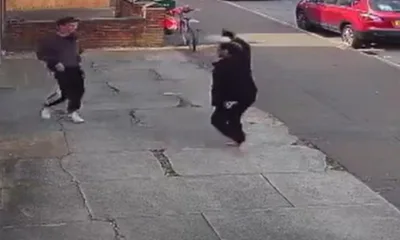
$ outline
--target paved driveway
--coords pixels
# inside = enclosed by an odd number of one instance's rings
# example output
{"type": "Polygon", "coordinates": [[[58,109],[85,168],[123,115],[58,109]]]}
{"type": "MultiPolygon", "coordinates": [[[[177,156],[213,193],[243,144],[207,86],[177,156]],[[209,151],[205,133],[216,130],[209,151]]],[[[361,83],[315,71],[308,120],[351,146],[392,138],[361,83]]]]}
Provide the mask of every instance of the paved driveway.
{"type": "MultiPolygon", "coordinates": [[[[338,45],[320,38],[311,36],[286,25],[279,24],[262,14],[255,14],[222,1],[214,0],[186,0],[181,2],[203,9],[197,15],[201,22],[202,31],[206,35],[218,34],[222,27],[229,27],[245,37],[258,43],[253,49],[254,74],[260,91],[257,107],[274,115],[285,122],[293,133],[314,144],[340,163],[375,190],[399,207],[400,203],[400,145],[400,113],[398,105],[400,101],[400,83],[398,78],[400,70],[375,58],[366,56],[357,52],[337,47],[338,45]]],[[[207,54],[202,52],[191,56],[202,63],[212,60],[209,50],[207,54]]],[[[243,6],[250,7],[277,4],[272,2],[237,2],[243,6]]]]}

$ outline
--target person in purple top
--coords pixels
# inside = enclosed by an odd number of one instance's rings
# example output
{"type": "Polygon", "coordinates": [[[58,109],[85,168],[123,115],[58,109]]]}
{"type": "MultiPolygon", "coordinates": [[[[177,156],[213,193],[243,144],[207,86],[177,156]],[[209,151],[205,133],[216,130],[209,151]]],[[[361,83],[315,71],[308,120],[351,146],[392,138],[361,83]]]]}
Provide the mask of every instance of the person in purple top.
{"type": "Polygon", "coordinates": [[[53,72],[59,86],[61,96],[57,99],[53,101],[45,103],[41,113],[42,118],[47,119],[51,118],[51,114],[50,107],[57,105],[68,99],[68,105],[67,109],[69,116],[74,123],[83,123],[84,119],[79,115],[78,111],[81,106],[81,101],[85,91],[84,84],[84,73],[81,67],[81,57],[80,55],[82,51],[79,46],[76,34],[79,20],[73,17],[65,17],[56,21],[57,28],[55,33],[48,36],[39,43],[39,47],[37,51],[37,55],[38,59],[45,62],[49,70],[53,72]]]}

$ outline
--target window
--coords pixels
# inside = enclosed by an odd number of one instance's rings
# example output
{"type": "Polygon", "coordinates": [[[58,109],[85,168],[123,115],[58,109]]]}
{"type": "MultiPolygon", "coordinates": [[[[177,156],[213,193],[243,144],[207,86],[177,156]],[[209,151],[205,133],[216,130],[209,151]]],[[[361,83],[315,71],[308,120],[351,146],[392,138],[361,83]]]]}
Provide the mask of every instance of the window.
{"type": "Polygon", "coordinates": [[[337,5],[344,6],[352,6],[353,2],[353,0],[338,0],[337,5]]]}
{"type": "Polygon", "coordinates": [[[336,4],[337,2],[337,0],[324,0],[324,3],[327,4],[336,4]]]}
{"type": "Polygon", "coordinates": [[[370,0],[370,5],[372,9],[376,11],[393,12],[400,12],[400,1],[396,0],[370,0]]]}

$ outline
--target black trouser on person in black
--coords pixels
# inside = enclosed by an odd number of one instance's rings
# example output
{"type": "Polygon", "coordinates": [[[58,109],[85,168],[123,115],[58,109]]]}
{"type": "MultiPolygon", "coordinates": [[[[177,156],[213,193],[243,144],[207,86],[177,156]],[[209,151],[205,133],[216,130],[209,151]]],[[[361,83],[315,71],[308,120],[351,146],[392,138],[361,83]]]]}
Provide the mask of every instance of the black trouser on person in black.
{"type": "Polygon", "coordinates": [[[80,109],[81,105],[81,101],[85,90],[84,85],[84,73],[80,67],[66,67],[63,72],[55,72],[55,77],[57,80],[61,93],[61,97],[55,101],[45,104],[46,107],[49,107],[57,105],[68,99],[68,105],[67,109],[69,114],[80,109]]]}
{"type": "Polygon", "coordinates": [[[214,111],[211,117],[211,122],[214,127],[227,137],[240,144],[244,142],[246,138],[242,126],[241,122],[241,118],[244,113],[251,105],[251,103],[245,103],[239,102],[228,109],[224,106],[216,106],[214,111]]]}

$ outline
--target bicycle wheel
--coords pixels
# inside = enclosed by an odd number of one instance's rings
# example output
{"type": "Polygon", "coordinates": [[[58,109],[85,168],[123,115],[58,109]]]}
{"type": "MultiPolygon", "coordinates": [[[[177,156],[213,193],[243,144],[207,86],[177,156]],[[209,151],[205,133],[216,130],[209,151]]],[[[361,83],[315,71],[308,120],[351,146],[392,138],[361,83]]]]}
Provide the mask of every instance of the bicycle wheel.
{"type": "Polygon", "coordinates": [[[189,27],[187,30],[188,39],[188,43],[189,49],[193,51],[194,53],[197,50],[198,40],[197,32],[193,29],[189,27]]]}

